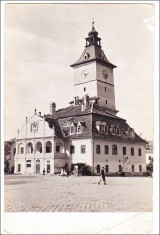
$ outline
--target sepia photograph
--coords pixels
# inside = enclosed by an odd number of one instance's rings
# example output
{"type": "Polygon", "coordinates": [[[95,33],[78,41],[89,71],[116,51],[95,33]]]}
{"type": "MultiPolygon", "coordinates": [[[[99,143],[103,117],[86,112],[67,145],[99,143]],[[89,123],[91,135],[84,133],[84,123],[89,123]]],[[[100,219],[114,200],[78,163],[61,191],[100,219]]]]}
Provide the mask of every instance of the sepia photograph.
{"type": "Polygon", "coordinates": [[[4,4],[4,79],[4,133],[4,153],[1,160],[3,164],[4,194],[3,202],[4,212],[4,230],[10,234],[65,234],[92,233],[107,234],[151,234],[153,230],[153,207],[154,203],[153,186],[155,174],[154,167],[155,158],[154,153],[154,126],[155,32],[155,5],[150,3],[133,3],[90,2],[48,2],[10,1],[4,4]],[[31,222],[32,216],[40,222],[35,224],[31,222]],[[28,227],[25,223],[27,217],[32,225],[28,227]],[[98,226],[97,214],[102,219],[98,226]],[[22,223],[19,228],[18,219],[22,223]],[[90,220],[86,225],[84,220],[90,220]],[[90,226],[92,215],[94,217],[90,226]],[[44,228],[43,221],[47,223],[44,228]],[[77,230],[74,228],[78,224],[77,230]]]}

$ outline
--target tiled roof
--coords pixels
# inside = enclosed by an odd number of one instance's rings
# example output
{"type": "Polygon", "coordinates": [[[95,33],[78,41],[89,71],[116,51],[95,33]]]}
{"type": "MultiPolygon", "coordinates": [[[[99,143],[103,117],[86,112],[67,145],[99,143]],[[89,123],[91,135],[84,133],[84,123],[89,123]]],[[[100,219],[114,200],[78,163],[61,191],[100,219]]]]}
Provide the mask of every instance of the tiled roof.
{"type": "Polygon", "coordinates": [[[129,138],[126,134],[124,130],[131,129],[131,128],[126,122],[124,119],[115,119],[108,116],[104,117],[103,115],[103,117],[96,114],[93,114],[92,119],[92,137],[95,138],[100,138],[108,140],[119,141],[124,141],[138,143],[136,142],[142,143],[146,143],[146,141],[145,141],[135,133],[135,138],[129,138]],[[111,126],[111,125],[120,127],[121,133],[120,135],[115,135],[108,131],[108,134],[102,133],[99,132],[96,128],[96,121],[100,121],[105,122],[103,121],[107,122],[107,125],[111,126]]]}
{"type": "Polygon", "coordinates": [[[141,143],[146,144],[147,142],[140,137],[135,133],[135,138],[129,138],[125,132],[125,130],[130,129],[132,128],[126,123],[126,120],[108,112],[107,109],[101,107],[97,105],[92,106],[92,105],[87,109],[83,111],[82,112],[81,107],[80,105],[76,106],[71,105],[71,106],[56,111],[54,115],[46,115],[46,119],[50,124],[52,127],[54,124],[55,128],[56,136],[59,137],[64,137],[65,133],[67,134],[65,138],[99,138],[114,141],[125,141],[135,143],[141,143]],[[104,133],[100,133],[96,128],[96,121],[99,121],[106,122],[108,126],[112,126],[111,125],[119,127],[121,131],[121,135],[116,135],[112,134],[109,130],[108,134],[104,133]],[[81,133],[77,133],[70,135],[70,128],[68,127],[63,127],[62,122],[65,121],[70,121],[74,122],[85,121],[86,125],[84,131],[81,133]],[[64,136],[63,135],[64,132],[64,136]]]}
{"type": "Polygon", "coordinates": [[[76,66],[74,65],[78,65],[82,63],[86,63],[91,61],[98,60],[98,61],[106,64],[111,66],[112,67],[118,67],[114,65],[107,59],[107,58],[102,50],[100,46],[95,45],[91,45],[91,46],[86,47],[81,56],[77,62],[71,65],[71,67],[76,66]],[[84,57],[87,52],[89,54],[89,58],[87,59],[84,58],[84,57]],[[104,58],[101,57],[102,53],[104,56],[104,58]]]}
{"type": "Polygon", "coordinates": [[[65,117],[69,117],[76,116],[84,115],[93,113],[96,114],[107,116],[117,119],[123,119],[113,114],[106,108],[101,107],[95,104],[94,103],[93,107],[91,103],[90,106],[88,109],[82,110],[81,105],[76,105],[78,106],[71,105],[65,108],[57,110],[54,115],[55,116],[50,115],[46,115],[46,117],[50,117],[57,119],[65,117]]]}

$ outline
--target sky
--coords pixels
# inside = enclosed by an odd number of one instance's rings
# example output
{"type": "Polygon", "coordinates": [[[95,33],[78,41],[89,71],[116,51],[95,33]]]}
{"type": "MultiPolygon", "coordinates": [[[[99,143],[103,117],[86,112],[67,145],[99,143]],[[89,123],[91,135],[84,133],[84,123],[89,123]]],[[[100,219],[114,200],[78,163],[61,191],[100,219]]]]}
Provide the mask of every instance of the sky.
{"type": "Polygon", "coordinates": [[[92,21],[94,17],[95,27],[102,39],[102,48],[109,61],[118,66],[114,70],[116,109],[119,111],[117,115],[127,120],[127,123],[135,130],[137,134],[142,134],[142,138],[149,140],[153,140],[153,113],[154,63],[154,6],[151,4],[63,4],[56,4],[52,3],[48,4],[24,4],[5,4],[4,32],[4,107],[5,141],[17,136],[17,131],[24,123],[26,117],[31,117],[34,113],[35,108],[43,114],[48,114],[50,110],[49,106],[51,102],[55,102],[57,109],[67,107],[73,98],[73,86],[74,70],[69,66],[79,59],[84,49],[85,43],[85,38],[91,29],[92,21]]]}

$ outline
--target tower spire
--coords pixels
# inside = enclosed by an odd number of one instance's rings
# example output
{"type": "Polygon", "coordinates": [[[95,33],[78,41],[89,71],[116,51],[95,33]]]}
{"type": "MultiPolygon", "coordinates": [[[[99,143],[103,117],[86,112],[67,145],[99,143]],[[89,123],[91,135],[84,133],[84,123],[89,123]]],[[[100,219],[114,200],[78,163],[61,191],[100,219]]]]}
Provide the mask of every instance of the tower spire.
{"type": "Polygon", "coordinates": [[[92,18],[92,30],[95,30],[94,25],[94,18],[92,18]]]}

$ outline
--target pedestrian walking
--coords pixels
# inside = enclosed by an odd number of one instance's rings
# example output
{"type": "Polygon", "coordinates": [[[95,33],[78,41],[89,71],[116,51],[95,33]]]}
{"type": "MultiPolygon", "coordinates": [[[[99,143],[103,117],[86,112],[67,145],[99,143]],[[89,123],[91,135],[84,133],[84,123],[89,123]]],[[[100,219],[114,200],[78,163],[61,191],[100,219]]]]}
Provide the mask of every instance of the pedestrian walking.
{"type": "Polygon", "coordinates": [[[45,169],[43,169],[43,175],[45,175],[45,169]]]}
{"type": "Polygon", "coordinates": [[[101,174],[101,178],[99,182],[98,181],[99,186],[102,180],[103,180],[105,186],[106,185],[107,185],[105,177],[104,168],[105,167],[102,167],[101,174]]]}

